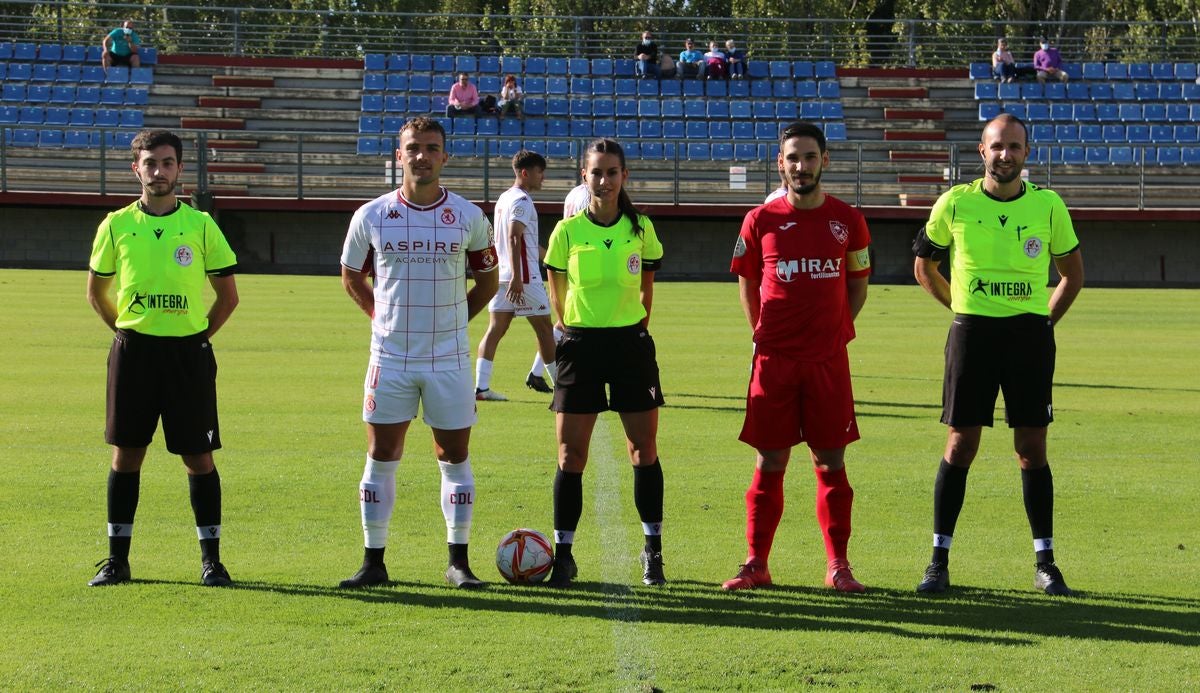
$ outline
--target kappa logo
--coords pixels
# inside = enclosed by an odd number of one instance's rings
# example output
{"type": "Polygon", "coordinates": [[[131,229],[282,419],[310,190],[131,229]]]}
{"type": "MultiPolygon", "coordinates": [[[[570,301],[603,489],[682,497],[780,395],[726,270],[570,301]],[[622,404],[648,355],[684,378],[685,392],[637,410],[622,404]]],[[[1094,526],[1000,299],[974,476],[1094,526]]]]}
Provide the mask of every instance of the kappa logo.
{"type": "Polygon", "coordinates": [[[848,226],[844,223],[840,221],[829,221],[829,227],[831,232],[836,240],[841,244],[845,244],[848,238],[849,232],[848,226]]]}
{"type": "Polygon", "coordinates": [[[788,222],[779,226],[779,230],[785,231],[796,225],[797,222],[788,222]]]}
{"type": "Polygon", "coordinates": [[[153,230],[154,236],[155,234],[156,239],[160,239],[164,231],[162,228],[158,228],[153,230]]]}
{"type": "Polygon", "coordinates": [[[449,225],[454,224],[457,218],[455,214],[453,209],[445,208],[441,214],[441,219],[442,223],[449,225]]]}
{"type": "Polygon", "coordinates": [[[997,217],[1000,223],[1001,227],[1004,227],[1009,217],[1006,215],[1000,215],[997,217]]]}
{"type": "Polygon", "coordinates": [[[401,218],[402,216],[401,212],[397,209],[392,209],[387,212],[386,218],[390,220],[401,218]]]}

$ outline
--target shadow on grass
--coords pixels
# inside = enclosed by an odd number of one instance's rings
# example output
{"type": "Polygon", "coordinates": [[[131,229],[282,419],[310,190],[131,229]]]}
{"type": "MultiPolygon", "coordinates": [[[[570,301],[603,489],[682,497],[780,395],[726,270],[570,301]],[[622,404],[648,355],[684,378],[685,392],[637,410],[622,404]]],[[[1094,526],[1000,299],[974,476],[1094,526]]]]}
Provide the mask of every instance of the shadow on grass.
{"type": "Polygon", "coordinates": [[[955,587],[943,595],[927,596],[905,591],[874,589],[860,595],[843,595],[823,588],[778,586],[746,592],[724,593],[714,584],[680,580],[658,588],[579,580],[570,589],[492,584],[487,590],[466,592],[432,584],[400,581],[372,589],[345,590],[329,585],[252,582],[238,582],[233,589],[261,591],[291,596],[345,599],[370,604],[429,609],[462,609],[520,613],[538,613],[631,622],[777,630],[819,630],[885,634],[903,637],[1005,645],[1031,645],[1046,637],[1072,637],[1123,642],[1155,643],[1200,646],[1200,599],[1095,592],[1064,599],[1024,591],[955,587]]]}

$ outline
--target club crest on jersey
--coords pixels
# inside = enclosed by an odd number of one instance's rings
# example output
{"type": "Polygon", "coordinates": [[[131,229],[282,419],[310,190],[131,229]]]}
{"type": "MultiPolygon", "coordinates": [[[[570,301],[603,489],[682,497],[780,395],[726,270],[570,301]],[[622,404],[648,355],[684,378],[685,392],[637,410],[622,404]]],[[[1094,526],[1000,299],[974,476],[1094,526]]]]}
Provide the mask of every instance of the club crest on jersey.
{"type": "Polygon", "coordinates": [[[442,223],[449,225],[454,224],[456,220],[456,216],[453,209],[449,208],[444,208],[441,214],[441,219],[442,223]]]}
{"type": "Polygon", "coordinates": [[[829,223],[830,230],[836,240],[841,244],[845,244],[847,241],[849,233],[848,227],[843,222],[832,220],[829,223]]]}
{"type": "Polygon", "coordinates": [[[737,258],[744,256],[747,250],[745,240],[739,235],[734,247],[733,256],[737,258]]]}
{"type": "Polygon", "coordinates": [[[364,411],[369,413],[375,411],[376,407],[376,403],[373,394],[367,394],[364,400],[364,411]]]}
{"type": "Polygon", "coordinates": [[[1033,237],[1026,240],[1023,247],[1025,254],[1030,258],[1035,258],[1039,256],[1042,250],[1042,240],[1036,237],[1033,237]]]}
{"type": "Polygon", "coordinates": [[[187,267],[191,265],[193,261],[193,254],[191,248],[186,245],[180,245],[174,252],[174,259],[180,266],[187,267]]]}
{"type": "Polygon", "coordinates": [[[641,269],[641,259],[639,255],[633,254],[627,259],[627,270],[631,275],[635,275],[639,273],[641,269]]]}

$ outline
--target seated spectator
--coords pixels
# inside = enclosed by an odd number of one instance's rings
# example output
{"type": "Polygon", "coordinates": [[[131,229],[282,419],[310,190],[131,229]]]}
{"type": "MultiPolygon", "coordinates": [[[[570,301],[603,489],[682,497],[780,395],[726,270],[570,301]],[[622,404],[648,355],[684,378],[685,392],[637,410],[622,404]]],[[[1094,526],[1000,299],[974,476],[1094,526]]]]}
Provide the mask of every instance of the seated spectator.
{"type": "Polygon", "coordinates": [[[674,58],[668,53],[664,51],[660,54],[659,65],[659,79],[675,78],[677,74],[676,64],[674,58]]]}
{"type": "Polygon", "coordinates": [[[1040,49],[1034,54],[1033,65],[1037,72],[1036,76],[1039,82],[1045,82],[1047,78],[1056,79],[1065,82],[1069,80],[1069,76],[1063,69],[1061,56],[1058,49],[1052,45],[1049,39],[1043,39],[1040,44],[1040,49]]]}
{"type": "Polygon", "coordinates": [[[717,41],[709,41],[709,51],[704,54],[705,62],[705,75],[706,79],[728,79],[728,72],[726,55],[718,46],[717,41]]]}
{"type": "Polygon", "coordinates": [[[522,101],[523,97],[523,93],[521,89],[517,84],[515,76],[509,73],[505,78],[499,95],[498,104],[500,116],[512,115],[519,118],[523,118],[522,101]]]}
{"type": "Polygon", "coordinates": [[[642,39],[635,49],[636,65],[636,73],[639,78],[659,78],[659,53],[657,45],[653,40],[652,31],[643,31],[642,39]]]}
{"type": "Polygon", "coordinates": [[[464,72],[459,74],[458,82],[453,85],[449,93],[448,102],[446,113],[447,117],[451,117],[467,115],[476,115],[479,111],[479,105],[480,99],[477,87],[469,81],[469,75],[464,72]]]}
{"type": "Polygon", "coordinates": [[[735,79],[742,79],[745,77],[746,65],[746,53],[736,47],[734,40],[730,39],[726,41],[725,53],[727,60],[729,74],[735,79]]]}
{"type": "Polygon", "coordinates": [[[680,53],[677,65],[677,73],[680,78],[697,78],[701,76],[704,70],[705,60],[704,53],[696,48],[693,40],[689,38],[685,40],[685,49],[680,53]]]}
{"type": "Polygon", "coordinates": [[[1008,49],[1007,40],[1003,38],[998,40],[996,49],[992,55],[992,71],[994,76],[1003,82],[1013,82],[1016,76],[1016,67],[1015,60],[1012,54],[1008,49]]]}
{"type": "Polygon", "coordinates": [[[140,67],[140,58],[138,54],[140,46],[140,38],[134,30],[132,20],[125,20],[121,27],[115,29],[106,35],[102,42],[102,54],[101,59],[104,70],[113,66],[140,67]]]}

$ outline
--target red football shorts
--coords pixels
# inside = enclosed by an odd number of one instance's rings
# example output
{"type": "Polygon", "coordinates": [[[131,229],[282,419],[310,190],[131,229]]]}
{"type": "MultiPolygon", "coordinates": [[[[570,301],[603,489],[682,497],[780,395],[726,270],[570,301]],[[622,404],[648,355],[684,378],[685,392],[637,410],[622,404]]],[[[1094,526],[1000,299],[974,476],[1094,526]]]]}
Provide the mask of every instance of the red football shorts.
{"type": "Polygon", "coordinates": [[[847,351],[843,349],[839,354],[824,362],[799,361],[780,354],[756,351],[748,390],[745,420],[739,439],[759,450],[774,450],[788,448],[805,441],[812,449],[828,449],[843,448],[860,437],[855,416],[847,351]]]}

